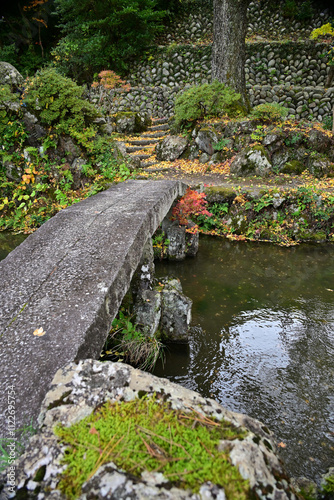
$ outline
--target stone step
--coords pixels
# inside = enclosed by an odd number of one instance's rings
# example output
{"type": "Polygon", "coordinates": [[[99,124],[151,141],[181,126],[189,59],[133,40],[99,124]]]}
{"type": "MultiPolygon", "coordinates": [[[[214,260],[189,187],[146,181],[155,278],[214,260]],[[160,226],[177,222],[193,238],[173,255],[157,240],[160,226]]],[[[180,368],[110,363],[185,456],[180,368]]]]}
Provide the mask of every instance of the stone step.
{"type": "Polygon", "coordinates": [[[144,138],[148,138],[146,139],[153,138],[161,138],[165,136],[167,134],[164,131],[160,132],[156,132],[153,134],[149,134],[149,131],[145,132],[144,132],[141,137],[144,138]]]}
{"type": "Polygon", "coordinates": [[[141,139],[135,140],[130,140],[129,139],[128,144],[131,144],[131,146],[147,146],[156,144],[161,141],[158,139],[160,138],[154,138],[152,139],[145,139],[139,140],[141,139]]]}
{"type": "Polygon", "coordinates": [[[163,124],[168,123],[168,118],[164,117],[160,118],[153,119],[153,123],[156,124],[163,124]]]}
{"type": "Polygon", "coordinates": [[[153,155],[147,154],[130,154],[129,156],[133,158],[138,158],[140,160],[144,160],[149,158],[153,155]]]}
{"type": "Polygon", "coordinates": [[[150,166],[152,167],[148,167],[147,169],[146,165],[143,167],[146,172],[151,173],[155,173],[164,172],[170,170],[171,167],[159,167],[159,164],[154,164],[150,166]]]}
{"type": "Polygon", "coordinates": [[[150,145],[142,146],[128,146],[126,147],[126,151],[127,153],[131,153],[143,150],[149,149],[149,146],[151,146],[151,143],[150,145]]]}
{"type": "Polygon", "coordinates": [[[164,124],[151,126],[151,127],[148,129],[152,131],[169,130],[169,125],[166,123],[164,124]]]}
{"type": "Polygon", "coordinates": [[[159,165],[155,160],[150,162],[144,163],[140,166],[145,169],[145,170],[150,168],[151,167],[159,165]]]}

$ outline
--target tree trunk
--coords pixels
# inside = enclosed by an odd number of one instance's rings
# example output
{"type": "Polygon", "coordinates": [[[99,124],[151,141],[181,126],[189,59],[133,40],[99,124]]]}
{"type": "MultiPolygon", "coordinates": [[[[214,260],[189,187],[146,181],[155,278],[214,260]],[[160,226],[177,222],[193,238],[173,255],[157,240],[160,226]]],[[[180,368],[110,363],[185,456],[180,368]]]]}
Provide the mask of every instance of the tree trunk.
{"type": "Polygon", "coordinates": [[[212,69],[212,78],[224,83],[236,91],[241,94],[243,102],[248,110],[250,108],[249,101],[246,90],[245,71],[245,62],[246,58],[245,39],[247,31],[247,10],[250,0],[214,0],[213,30],[212,69]]]}

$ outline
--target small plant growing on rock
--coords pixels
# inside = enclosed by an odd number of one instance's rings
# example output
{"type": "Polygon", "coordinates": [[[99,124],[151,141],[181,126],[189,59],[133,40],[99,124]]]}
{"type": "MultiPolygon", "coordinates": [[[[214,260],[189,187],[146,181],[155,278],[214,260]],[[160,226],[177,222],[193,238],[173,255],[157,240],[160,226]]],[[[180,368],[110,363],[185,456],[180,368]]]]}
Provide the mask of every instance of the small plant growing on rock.
{"type": "Polygon", "coordinates": [[[153,249],[154,253],[154,257],[163,260],[164,257],[167,256],[168,245],[170,244],[170,241],[166,236],[164,232],[158,229],[152,238],[153,249]]]}
{"type": "Polygon", "coordinates": [[[115,90],[130,91],[131,85],[129,84],[113,71],[109,70],[105,70],[98,73],[99,82],[92,82],[92,88],[96,88],[99,89],[99,104],[101,104],[105,98],[111,103],[115,101],[116,97],[113,93],[110,99],[110,91],[115,90]]]}
{"type": "Polygon", "coordinates": [[[323,498],[330,499],[334,497],[334,475],[330,476],[327,476],[325,479],[324,483],[323,483],[321,488],[324,495],[323,498]]]}
{"type": "Polygon", "coordinates": [[[108,90],[118,88],[125,90],[130,90],[131,87],[129,83],[128,85],[125,80],[122,80],[120,76],[113,71],[109,70],[105,70],[98,73],[99,82],[93,82],[92,87],[94,88],[98,87],[102,87],[108,90]]]}
{"type": "Polygon", "coordinates": [[[150,337],[138,329],[137,325],[133,322],[130,316],[121,311],[112,323],[112,328],[102,354],[102,360],[108,360],[110,357],[119,361],[124,361],[139,368],[149,371],[153,369],[158,359],[163,356],[163,345],[161,341],[154,336],[150,337]]]}
{"type": "Polygon", "coordinates": [[[325,83],[325,87],[329,87],[333,81],[334,75],[334,28],[331,23],[327,23],[319,28],[315,29],[311,32],[310,39],[315,40],[319,38],[324,38],[327,40],[331,41],[328,50],[321,56],[328,57],[329,72],[327,76],[327,79],[325,83]]]}

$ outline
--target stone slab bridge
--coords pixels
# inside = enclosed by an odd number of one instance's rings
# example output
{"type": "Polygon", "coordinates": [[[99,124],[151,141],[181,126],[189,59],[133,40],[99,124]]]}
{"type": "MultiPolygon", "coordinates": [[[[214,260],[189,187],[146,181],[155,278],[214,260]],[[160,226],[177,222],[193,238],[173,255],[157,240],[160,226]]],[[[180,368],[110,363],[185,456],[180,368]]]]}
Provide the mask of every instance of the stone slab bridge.
{"type": "Polygon", "coordinates": [[[72,361],[89,358],[98,358],[112,323],[140,260],[146,241],[155,231],[170,209],[175,199],[184,193],[186,185],[178,181],[127,181],[61,211],[30,236],[0,263],[0,437],[11,437],[10,431],[14,423],[14,414],[11,410],[15,408],[15,426],[18,430],[24,425],[36,420],[42,401],[57,370],[72,361]],[[40,336],[33,335],[39,329],[44,334],[40,336]]]}

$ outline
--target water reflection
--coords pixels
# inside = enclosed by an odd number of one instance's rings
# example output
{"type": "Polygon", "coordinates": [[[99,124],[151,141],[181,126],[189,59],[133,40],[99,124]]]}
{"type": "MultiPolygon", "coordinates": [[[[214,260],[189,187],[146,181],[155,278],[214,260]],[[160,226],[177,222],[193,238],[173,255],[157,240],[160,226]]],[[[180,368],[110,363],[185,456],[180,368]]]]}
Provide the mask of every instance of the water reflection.
{"type": "Polygon", "coordinates": [[[196,329],[192,336],[188,352],[179,352],[177,347],[171,347],[165,367],[157,366],[156,373],[217,400],[230,409],[247,413],[265,422],[275,433],[278,440],[286,444],[282,454],[291,475],[317,478],[334,462],[334,247],[305,245],[292,248],[281,248],[268,245],[226,242],[204,237],[197,258],[180,263],[160,263],[157,267],[158,275],[171,274],[181,278],[184,292],[193,299],[193,321],[205,330],[196,329]]]}
{"type": "Polygon", "coordinates": [[[7,231],[3,232],[0,232],[0,261],[4,259],[14,248],[24,241],[24,240],[27,236],[28,235],[20,234],[14,234],[7,231]]]}

